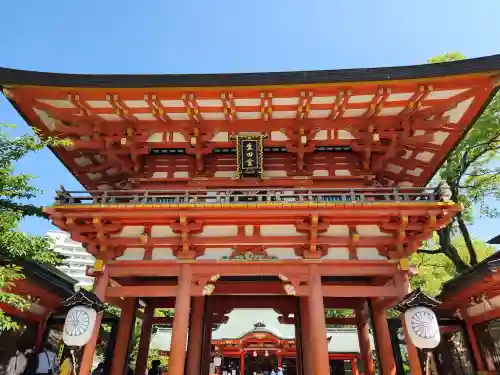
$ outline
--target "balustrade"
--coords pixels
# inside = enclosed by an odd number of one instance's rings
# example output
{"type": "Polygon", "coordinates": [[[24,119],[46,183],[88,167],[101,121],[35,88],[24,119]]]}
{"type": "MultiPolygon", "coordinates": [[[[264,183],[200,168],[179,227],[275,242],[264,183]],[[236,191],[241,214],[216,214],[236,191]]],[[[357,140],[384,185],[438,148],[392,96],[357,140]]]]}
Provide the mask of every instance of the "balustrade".
{"type": "Polygon", "coordinates": [[[161,190],[118,190],[96,191],[72,191],[62,190],[56,192],[55,204],[162,204],[166,203],[177,204],[213,204],[236,203],[283,202],[294,204],[304,202],[371,202],[386,201],[390,202],[411,201],[426,201],[435,202],[446,200],[437,188],[426,188],[406,187],[402,188],[382,187],[369,188],[289,189],[268,189],[264,190],[252,189],[225,189],[161,190]]]}

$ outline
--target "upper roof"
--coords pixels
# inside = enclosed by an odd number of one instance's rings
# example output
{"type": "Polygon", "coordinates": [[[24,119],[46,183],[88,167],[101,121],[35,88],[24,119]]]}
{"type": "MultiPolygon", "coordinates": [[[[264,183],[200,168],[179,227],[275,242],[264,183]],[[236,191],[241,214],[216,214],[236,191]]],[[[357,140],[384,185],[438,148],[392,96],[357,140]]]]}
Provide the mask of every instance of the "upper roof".
{"type": "Polygon", "coordinates": [[[500,55],[496,55],[437,64],[427,64],[408,66],[328,70],[251,73],[210,74],[69,74],[29,71],[4,68],[0,68],[0,82],[1,86],[22,85],[95,88],[144,88],[177,87],[205,87],[291,85],[345,83],[388,81],[431,78],[496,71],[500,69],[500,55]]]}
{"type": "MultiPolygon", "coordinates": [[[[143,156],[163,150],[196,156],[197,164],[207,154],[234,147],[228,135],[244,132],[266,132],[269,136],[264,145],[270,149],[285,150],[289,153],[309,153],[347,147],[362,161],[346,173],[345,161],[341,170],[310,172],[312,180],[343,178],[376,178],[381,182],[419,186],[425,185],[439,167],[446,156],[481,112],[495,91],[500,71],[500,55],[446,63],[384,68],[263,73],[174,75],[112,75],[44,73],[0,68],[0,84],[4,93],[28,123],[48,134],[69,137],[74,145],[56,151],[61,160],[87,189],[103,189],[122,188],[130,182],[152,177],[156,171],[162,175],[162,182],[178,182],[195,175],[186,161],[165,165],[145,162],[143,156]]],[[[289,171],[273,170],[271,175],[293,179],[289,171]]],[[[212,174],[222,165],[215,162],[206,169],[212,174]]],[[[306,174],[307,168],[298,167],[295,175],[306,174]]],[[[227,182],[228,170],[224,170],[223,180],[227,182]]],[[[338,168],[326,165],[325,169],[338,168]]]]}

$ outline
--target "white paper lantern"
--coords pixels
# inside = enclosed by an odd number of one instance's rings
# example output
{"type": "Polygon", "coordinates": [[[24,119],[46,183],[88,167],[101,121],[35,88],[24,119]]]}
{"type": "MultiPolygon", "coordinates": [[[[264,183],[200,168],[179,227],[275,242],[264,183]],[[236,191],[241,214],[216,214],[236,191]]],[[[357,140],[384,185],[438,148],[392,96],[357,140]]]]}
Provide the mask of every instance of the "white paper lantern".
{"type": "Polygon", "coordinates": [[[85,345],[88,343],[92,336],[97,314],[95,310],[92,308],[84,306],[76,306],[71,308],[66,316],[63,332],[63,340],[66,345],[80,347],[85,345]]]}
{"type": "Polygon", "coordinates": [[[405,313],[404,316],[406,327],[410,341],[418,348],[425,349],[432,349],[438,346],[440,342],[440,332],[437,318],[434,312],[426,307],[421,306],[408,309],[405,313]]]}
{"type": "Polygon", "coordinates": [[[220,366],[222,361],[221,358],[222,357],[215,357],[213,362],[216,367],[219,367],[220,366]]]}

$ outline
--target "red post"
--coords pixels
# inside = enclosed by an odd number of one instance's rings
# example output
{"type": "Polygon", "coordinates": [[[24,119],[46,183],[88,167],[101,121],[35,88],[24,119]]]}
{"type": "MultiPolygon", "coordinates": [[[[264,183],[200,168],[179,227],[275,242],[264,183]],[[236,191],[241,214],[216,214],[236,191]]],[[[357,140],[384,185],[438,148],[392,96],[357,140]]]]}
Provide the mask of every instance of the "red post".
{"type": "Polygon", "coordinates": [[[125,371],[125,367],[127,360],[131,331],[133,328],[135,317],[135,312],[137,305],[137,300],[134,298],[128,298],[123,301],[115,345],[113,353],[113,358],[110,375],[123,375],[125,371]]]}
{"type": "Polygon", "coordinates": [[[50,315],[50,311],[46,311],[38,323],[36,340],[35,344],[35,348],[38,353],[42,347],[43,339],[46,327],[46,324],[48,319],[50,315]]]}
{"type": "Polygon", "coordinates": [[[193,300],[193,307],[191,313],[191,322],[189,332],[188,352],[187,371],[187,375],[199,375],[200,371],[201,356],[202,350],[203,321],[204,299],[203,297],[195,297],[193,300]]]}
{"type": "Polygon", "coordinates": [[[135,371],[135,375],[145,375],[148,365],[147,361],[148,357],[151,338],[152,328],[153,324],[152,323],[154,312],[154,308],[149,304],[145,307],[144,314],[143,323],[142,323],[140,339],[138,355],[136,363],[135,371]]]}
{"type": "Polygon", "coordinates": [[[314,375],[329,375],[330,371],[328,352],[328,344],[326,334],[326,328],[323,295],[321,277],[317,272],[317,265],[310,266],[309,283],[309,306],[311,337],[310,336],[311,351],[314,371],[314,375]]]}
{"type": "Polygon", "coordinates": [[[299,319],[300,313],[295,315],[294,323],[295,333],[296,358],[296,375],[304,375],[303,361],[304,355],[304,347],[302,339],[303,338],[299,330],[300,330],[299,319]]]}
{"type": "Polygon", "coordinates": [[[360,352],[364,371],[364,375],[375,375],[375,369],[370,341],[368,322],[367,317],[368,313],[366,303],[362,309],[356,309],[355,311],[357,330],[359,344],[360,348],[360,352]]]}
{"type": "MultiPolygon", "coordinates": [[[[305,375],[313,374],[313,369],[311,355],[311,349],[310,326],[310,322],[308,302],[308,297],[299,297],[300,312],[302,340],[301,339],[302,349],[302,359],[303,367],[305,375]]],[[[296,346],[298,345],[296,341],[296,346]]]]}
{"type": "Polygon", "coordinates": [[[356,358],[352,358],[351,361],[352,375],[359,375],[358,366],[357,368],[356,358]]]}
{"type": "Polygon", "coordinates": [[[178,279],[178,288],[176,296],[175,311],[172,333],[170,354],[168,370],[168,375],[183,375],[185,362],[187,336],[189,324],[189,314],[191,295],[192,273],[191,266],[187,264],[183,264],[178,279]]]}
{"type": "Polygon", "coordinates": [[[380,356],[381,367],[381,371],[382,375],[396,375],[396,369],[390,337],[389,330],[387,322],[387,316],[385,311],[380,307],[374,304],[373,313],[373,322],[375,327],[376,333],[376,343],[378,348],[378,352],[380,356]]]}
{"type": "Polygon", "coordinates": [[[478,371],[485,371],[486,369],[476,338],[476,336],[472,325],[466,317],[465,319],[466,327],[470,344],[472,349],[477,368],[475,369],[478,371]]]}
{"type": "MultiPolygon", "coordinates": [[[[97,315],[92,337],[85,347],[83,352],[80,369],[79,371],[79,375],[90,375],[92,369],[92,365],[100,330],[101,323],[104,312],[102,312],[97,315]]],[[[105,268],[103,272],[100,276],[97,276],[94,282],[94,286],[93,290],[97,297],[103,302],[105,302],[105,294],[109,281],[109,277],[105,268]]]]}
{"type": "Polygon", "coordinates": [[[418,351],[414,344],[409,340],[409,336],[406,325],[404,317],[401,319],[404,332],[405,340],[407,348],[408,359],[411,372],[412,375],[422,375],[422,370],[419,356],[418,351]]]}
{"type": "Polygon", "coordinates": [[[282,355],[281,351],[278,351],[277,354],[278,367],[281,368],[282,366],[282,355]]]}
{"type": "Polygon", "coordinates": [[[205,323],[203,341],[202,355],[201,366],[201,375],[209,375],[210,369],[210,365],[212,358],[212,343],[211,345],[212,337],[213,315],[213,311],[211,307],[210,299],[211,298],[207,297],[206,307],[203,319],[205,323]]]}
{"type": "Polygon", "coordinates": [[[240,353],[240,375],[245,375],[245,351],[242,350],[240,353]]]}

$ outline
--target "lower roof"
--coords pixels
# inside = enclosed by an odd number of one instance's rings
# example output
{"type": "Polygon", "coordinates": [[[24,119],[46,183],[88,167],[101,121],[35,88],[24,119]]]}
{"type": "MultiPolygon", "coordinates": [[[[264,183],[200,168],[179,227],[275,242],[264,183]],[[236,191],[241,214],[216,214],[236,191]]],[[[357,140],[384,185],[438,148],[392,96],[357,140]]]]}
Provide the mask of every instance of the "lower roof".
{"type": "MultiPolygon", "coordinates": [[[[496,252],[476,265],[464,271],[452,279],[444,283],[441,293],[438,298],[445,303],[449,299],[471,288],[475,284],[482,283],[486,276],[497,272],[497,270],[500,266],[500,252],[496,252]]],[[[486,288],[487,284],[483,284],[486,288]]]]}
{"type": "Polygon", "coordinates": [[[44,264],[30,260],[19,260],[1,256],[0,259],[0,265],[16,264],[22,268],[22,272],[25,276],[27,280],[33,282],[54,293],[63,299],[70,297],[74,293],[75,285],[79,282],[51,265],[44,264]]]}

